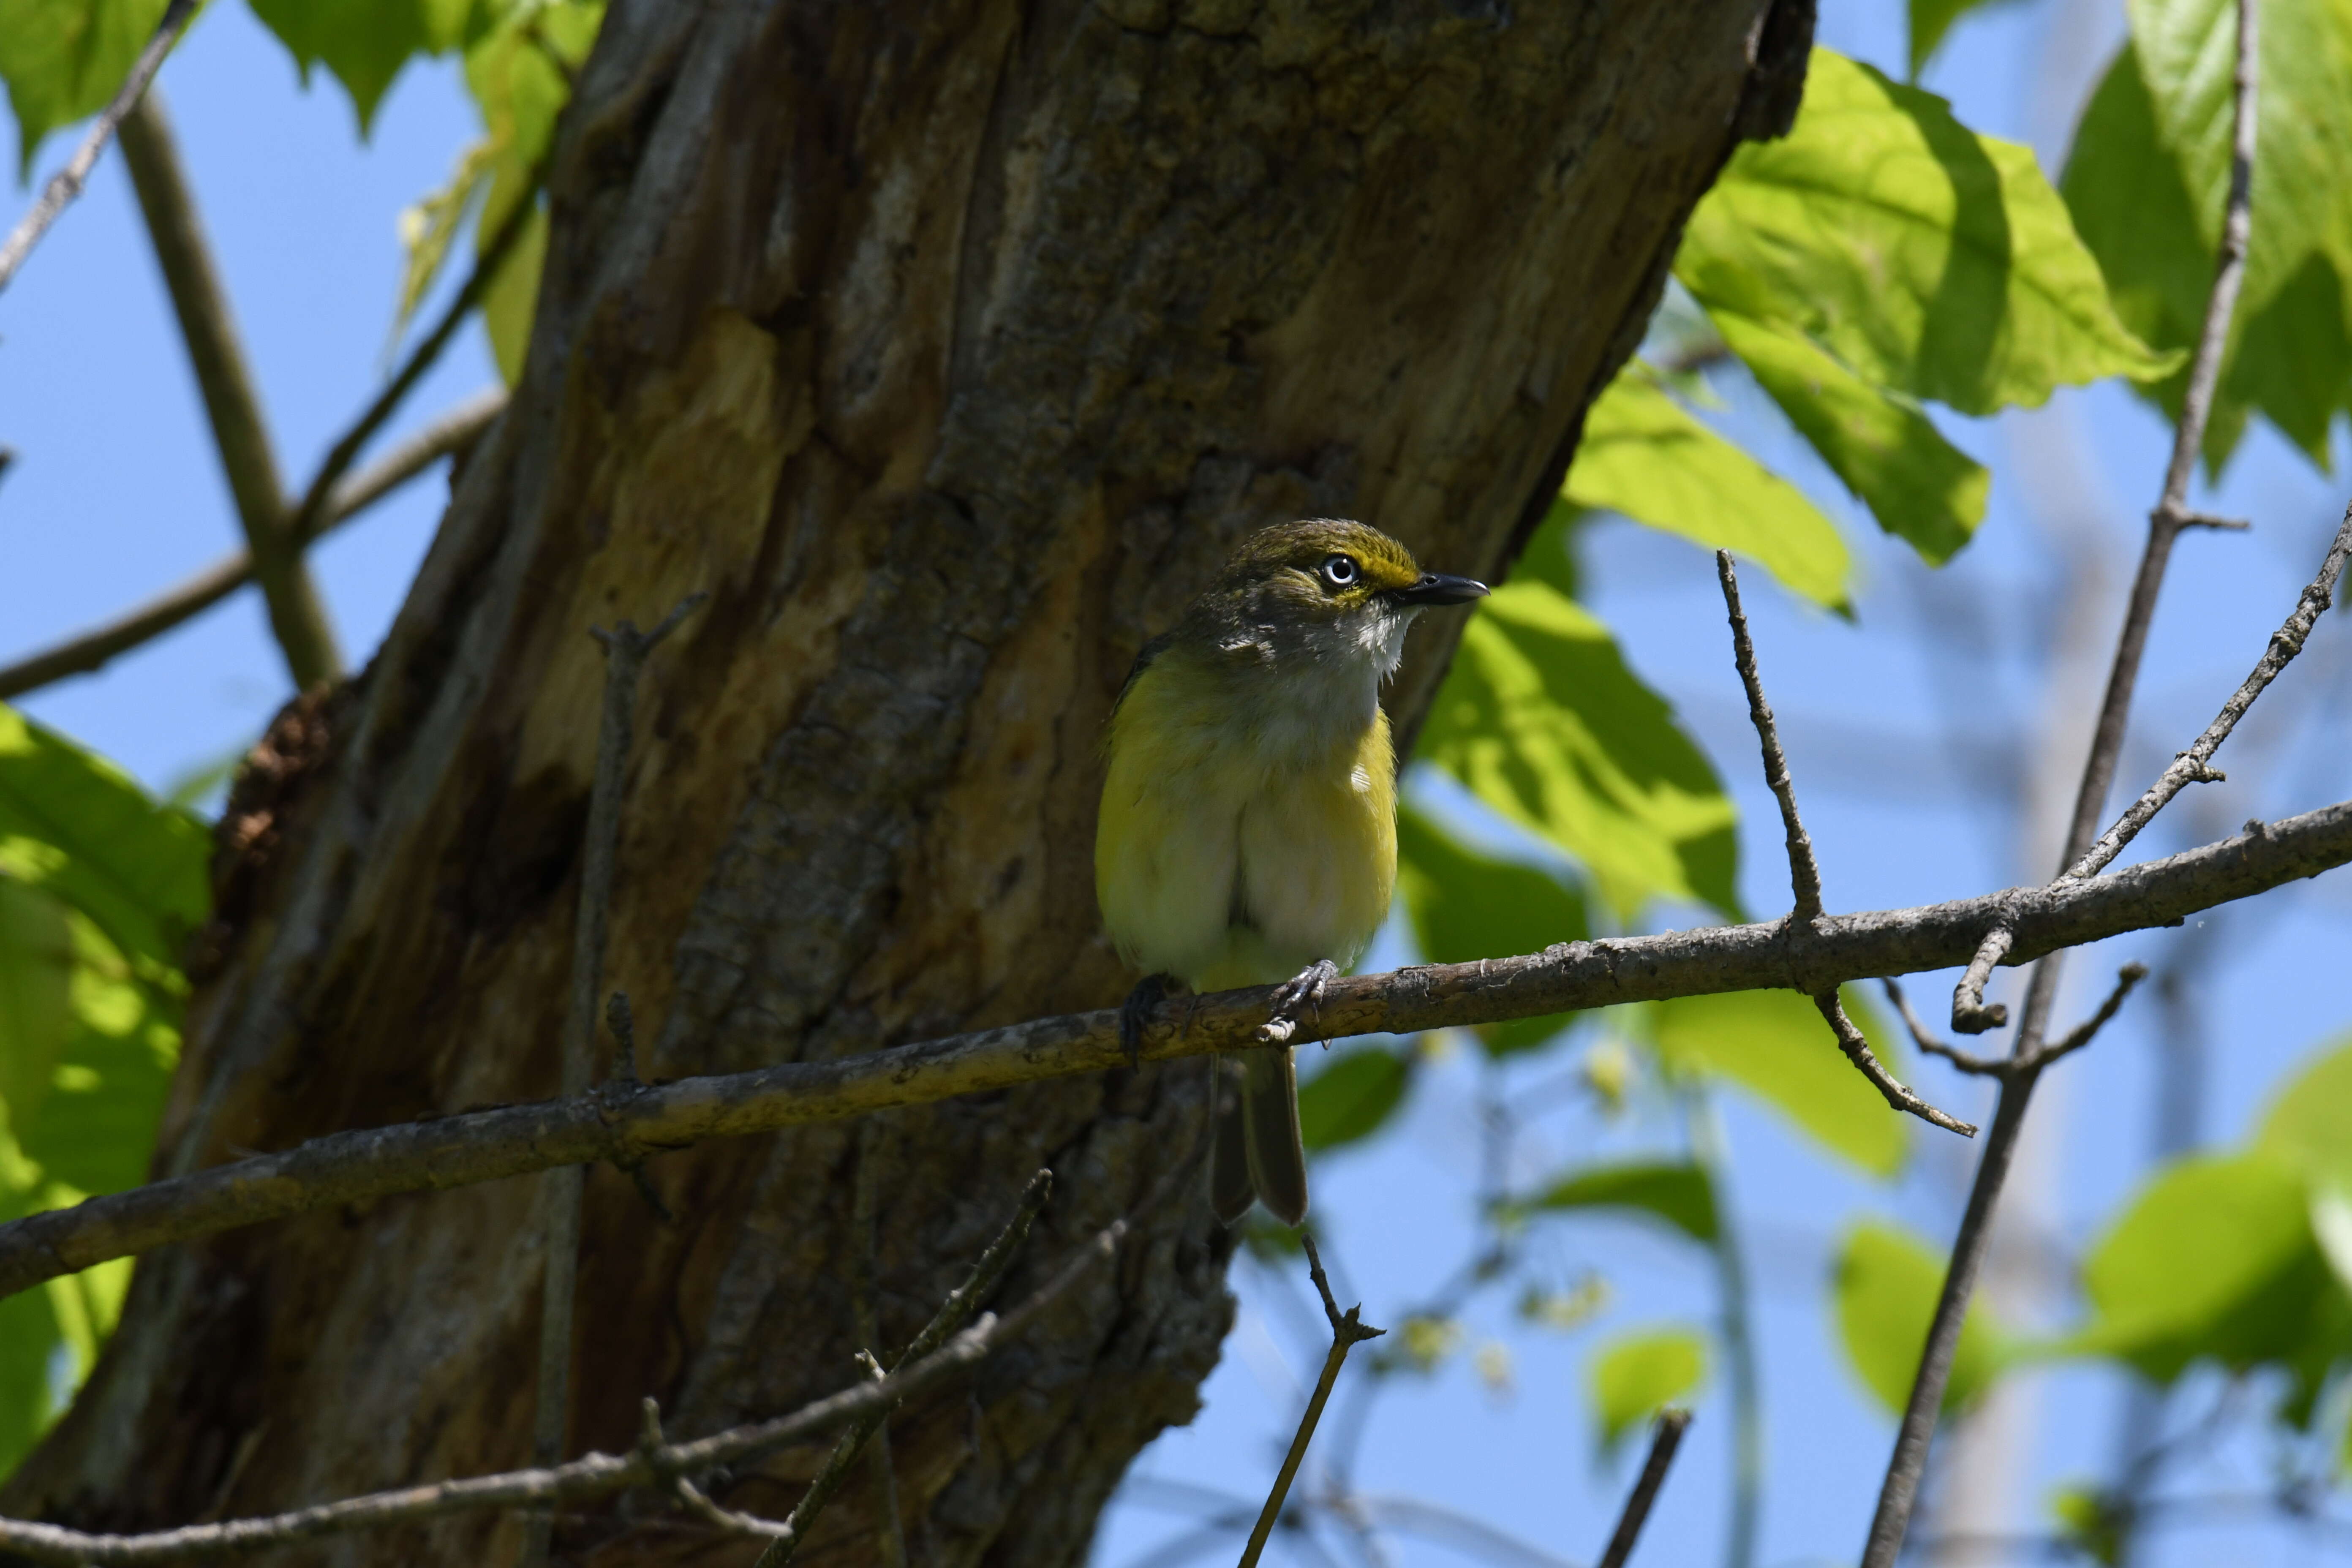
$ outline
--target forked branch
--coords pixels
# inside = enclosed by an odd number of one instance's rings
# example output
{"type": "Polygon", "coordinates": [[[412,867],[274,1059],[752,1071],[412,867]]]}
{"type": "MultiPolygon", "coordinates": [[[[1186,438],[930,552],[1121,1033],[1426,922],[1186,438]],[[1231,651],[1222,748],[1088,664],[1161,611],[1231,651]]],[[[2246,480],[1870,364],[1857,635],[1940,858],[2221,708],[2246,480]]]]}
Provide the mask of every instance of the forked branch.
{"type": "Polygon", "coordinates": [[[1349,1352],[1358,1343],[1384,1334],[1387,1331],[1361,1323],[1359,1306],[1351,1306],[1343,1312],[1336,1305],[1312,1236],[1301,1232],[1311,1279],[1319,1297],[1333,1337],[1323,1368],[1240,1560],[1239,1568],[1255,1568],[1276,1522],[1349,1352]]]}

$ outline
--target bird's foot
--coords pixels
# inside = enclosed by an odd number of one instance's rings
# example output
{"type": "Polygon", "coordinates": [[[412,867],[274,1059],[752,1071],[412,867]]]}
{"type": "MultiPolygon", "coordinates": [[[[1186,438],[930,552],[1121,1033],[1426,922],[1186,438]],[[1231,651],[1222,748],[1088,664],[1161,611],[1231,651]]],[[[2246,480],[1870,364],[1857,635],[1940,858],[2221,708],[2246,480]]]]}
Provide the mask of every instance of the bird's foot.
{"type": "Polygon", "coordinates": [[[1319,1006],[1328,982],[1339,976],[1339,968],[1334,962],[1325,958],[1311,964],[1277,988],[1269,1019],[1255,1031],[1258,1039],[1274,1043],[1286,1043],[1297,1031],[1298,1016],[1303,1007],[1313,1011],[1317,1025],[1320,1028],[1319,1006]]]}
{"type": "Polygon", "coordinates": [[[1130,1068],[1140,1067],[1144,1032],[1153,1013],[1169,994],[1171,977],[1161,973],[1146,976],[1134,986],[1120,1006],[1118,1026],[1121,1048],[1130,1068]]]}

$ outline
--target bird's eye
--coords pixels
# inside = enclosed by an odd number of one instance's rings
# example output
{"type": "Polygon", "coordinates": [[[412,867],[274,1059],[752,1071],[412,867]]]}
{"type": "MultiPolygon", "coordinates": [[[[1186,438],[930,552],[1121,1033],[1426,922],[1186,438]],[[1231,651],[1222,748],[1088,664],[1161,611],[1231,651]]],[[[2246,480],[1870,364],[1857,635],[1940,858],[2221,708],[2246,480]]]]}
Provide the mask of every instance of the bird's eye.
{"type": "Polygon", "coordinates": [[[1360,570],[1356,562],[1345,553],[1333,553],[1326,558],[1320,568],[1321,574],[1328,584],[1334,589],[1343,589],[1352,584],[1358,580],[1360,570]]]}

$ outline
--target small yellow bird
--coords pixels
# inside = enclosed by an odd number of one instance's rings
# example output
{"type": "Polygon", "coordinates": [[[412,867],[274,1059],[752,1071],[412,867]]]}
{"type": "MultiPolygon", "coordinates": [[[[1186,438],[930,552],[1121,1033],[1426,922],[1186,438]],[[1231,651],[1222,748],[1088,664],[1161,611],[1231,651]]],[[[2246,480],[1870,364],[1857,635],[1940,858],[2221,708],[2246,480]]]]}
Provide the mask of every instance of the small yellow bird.
{"type": "MultiPolygon", "coordinates": [[[[1423,607],[1465,603],[1488,593],[1480,582],[1423,572],[1403,545],[1358,521],[1316,519],[1267,527],[1248,536],[1175,626],[1139,653],[1111,720],[1096,851],[1096,890],[1108,931],[1125,961],[1147,973],[1122,1012],[1122,1034],[1133,1057],[1143,1020],[1173,977],[1197,993],[1280,982],[1277,1017],[1318,1002],[1327,982],[1357,959],[1388,912],[1395,876],[1394,752],[1378,690],[1400,662],[1406,628],[1423,607]]],[[[1238,1105],[1222,1092],[1213,1157],[1212,1202],[1222,1220],[1237,1220],[1255,1196],[1285,1223],[1299,1225],[1308,1205],[1292,1051],[1281,1046],[1244,1052],[1238,1105]]]]}

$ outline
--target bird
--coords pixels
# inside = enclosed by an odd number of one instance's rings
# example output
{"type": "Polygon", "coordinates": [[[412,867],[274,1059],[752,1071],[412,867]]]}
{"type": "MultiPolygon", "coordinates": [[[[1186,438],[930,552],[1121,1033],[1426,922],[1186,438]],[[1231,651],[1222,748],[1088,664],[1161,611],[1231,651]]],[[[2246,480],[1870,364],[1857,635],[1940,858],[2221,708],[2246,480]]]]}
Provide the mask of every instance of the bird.
{"type": "MultiPolygon", "coordinates": [[[[1279,982],[1274,1016],[1295,1018],[1321,1001],[1327,983],[1356,961],[1388,913],[1396,874],[1395,754],[1380,689],[1400,663],[1408,627],[1423,608],[1468,603],[1489,593],[1479,581],[1423,571],[1402,543],[1362,521],[1317,517],[1263,527],[1246,536],[1172,628],[1146,644],[1133,664],[1108,722],[1095,862],[1097,900],[1107,933],[1125,963],[1144,975],[1121,1009],[1121,1036],[1130,1062],[1139,1060],[1143,1023],[1175,984],[1198,994],[1279,982]]],[[[1209,1195],[1220,1221],[1235,1223],[1255,1199],[1286,1225],[1304,1223],[1307,1195],[1292,1048],[1285,1043],[1242,1051],[1238,1097],[1218,1091],[1209,1195]]]]}

